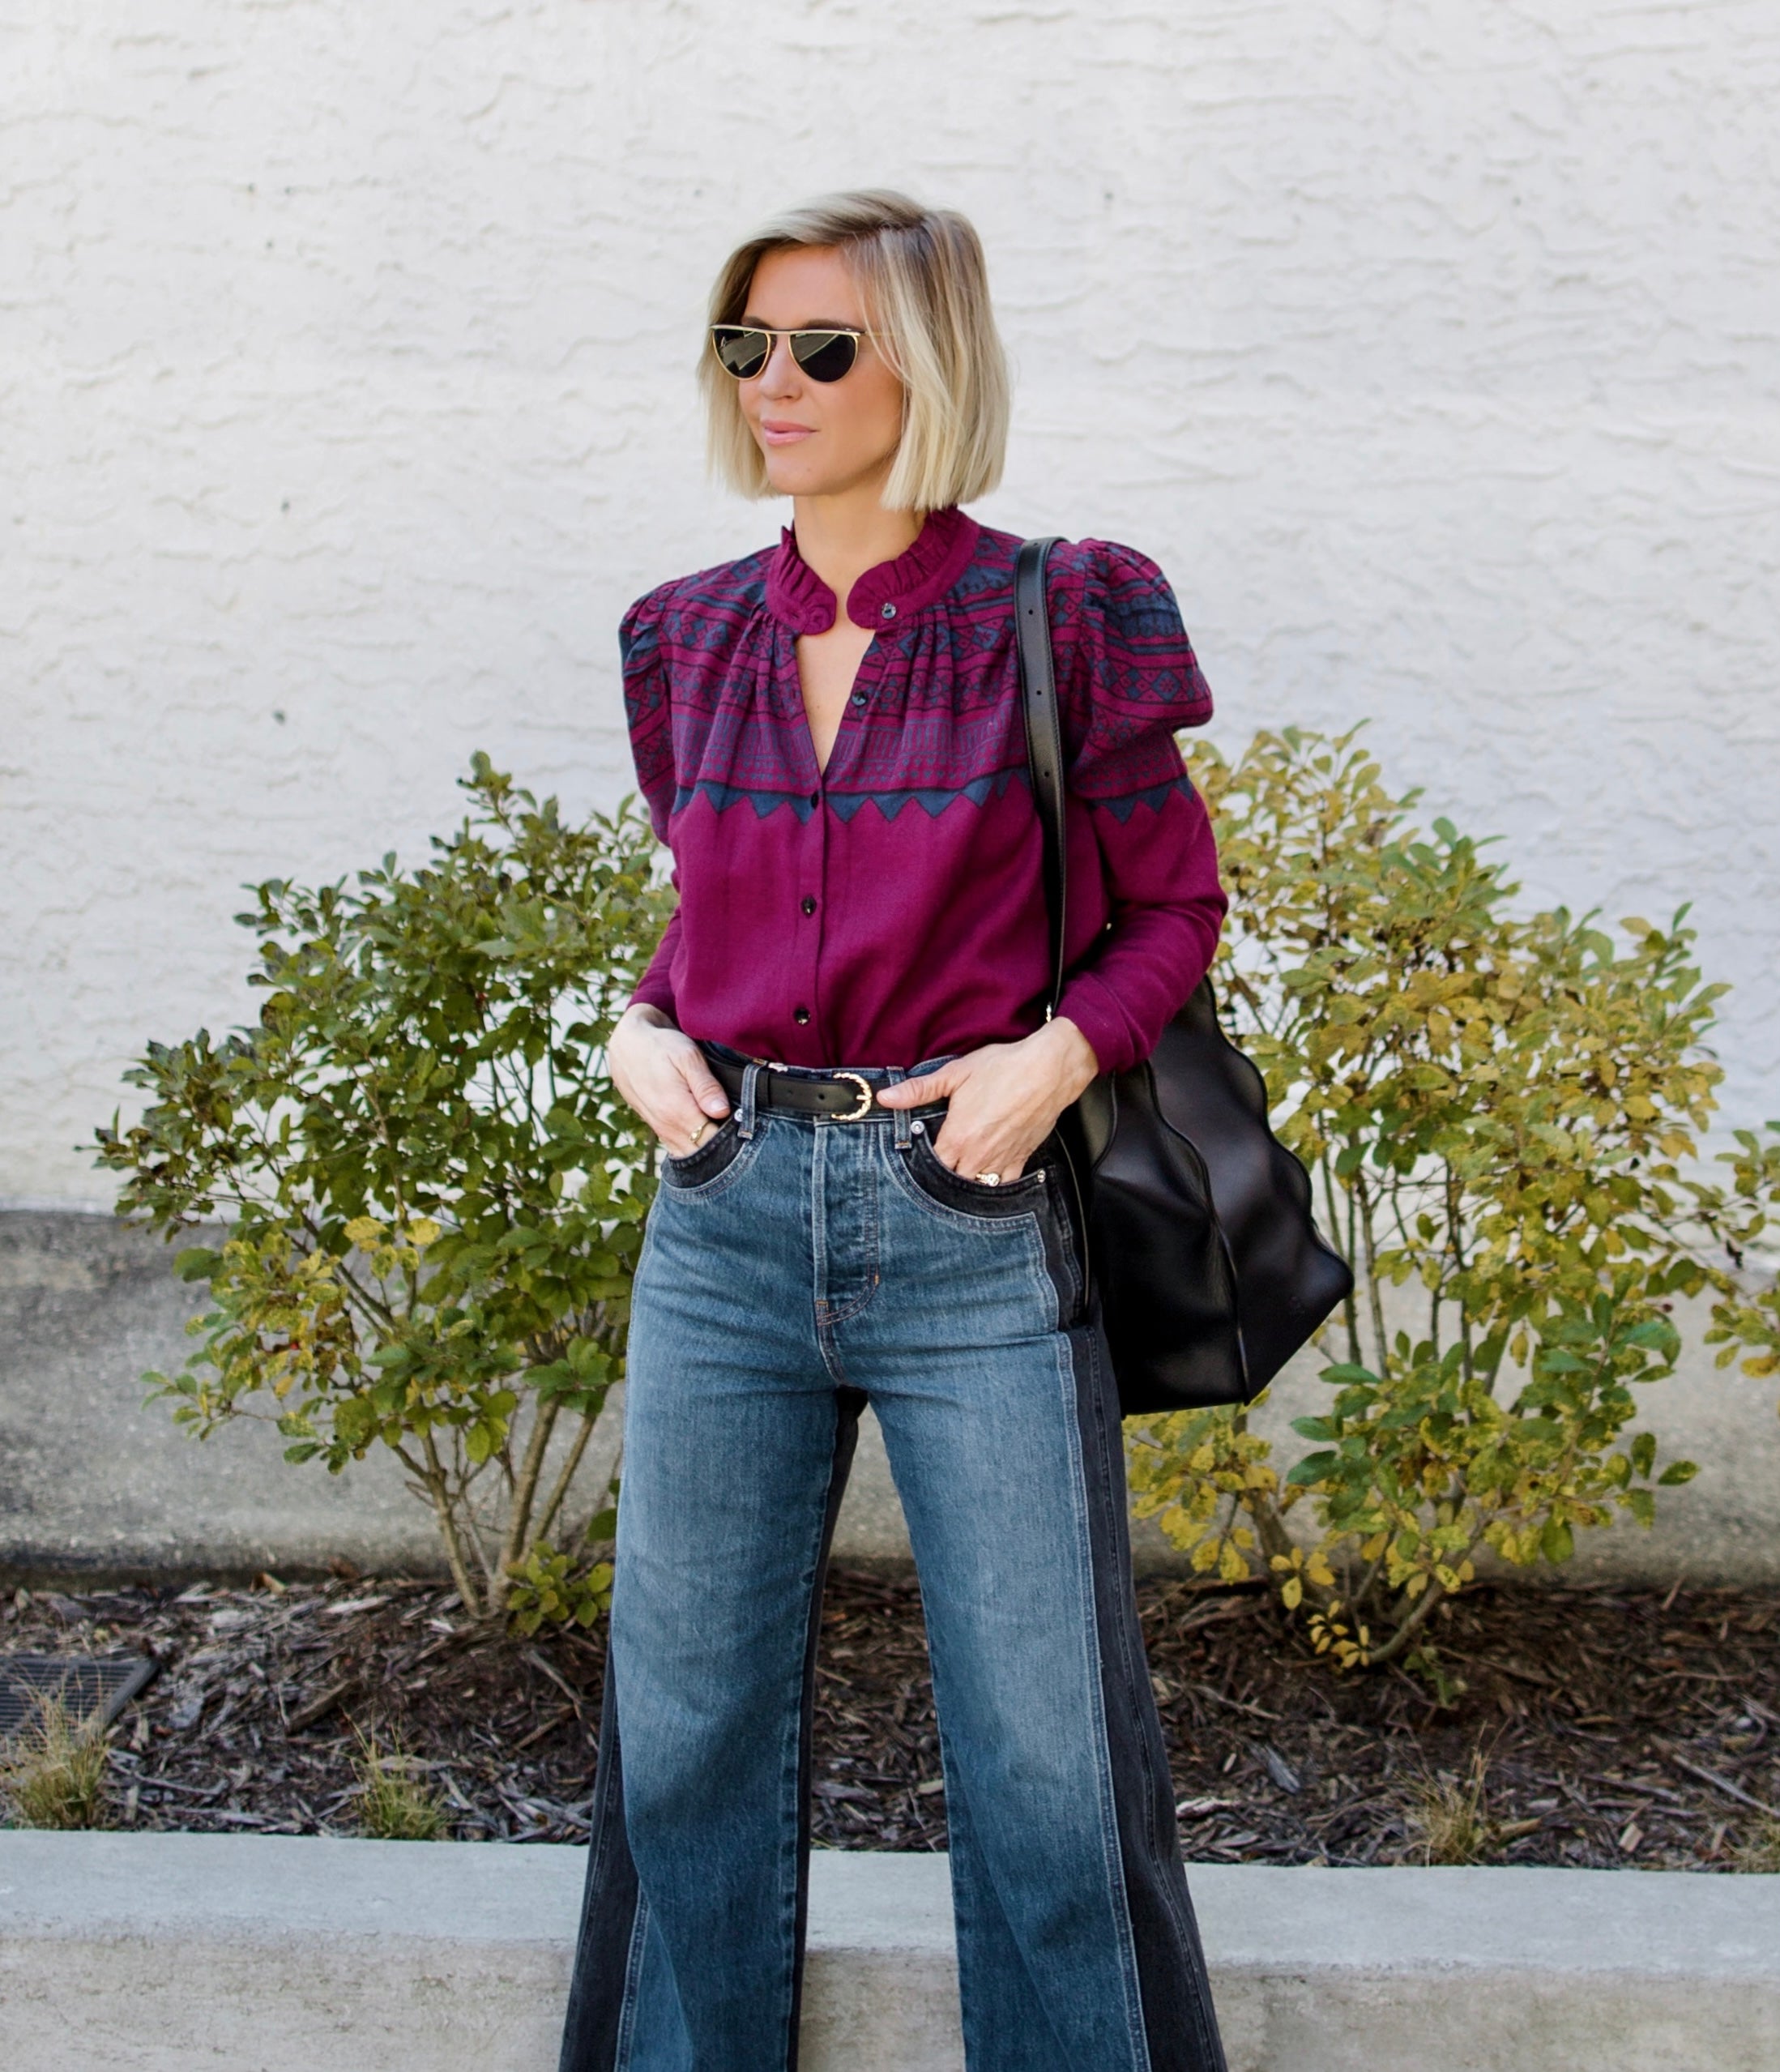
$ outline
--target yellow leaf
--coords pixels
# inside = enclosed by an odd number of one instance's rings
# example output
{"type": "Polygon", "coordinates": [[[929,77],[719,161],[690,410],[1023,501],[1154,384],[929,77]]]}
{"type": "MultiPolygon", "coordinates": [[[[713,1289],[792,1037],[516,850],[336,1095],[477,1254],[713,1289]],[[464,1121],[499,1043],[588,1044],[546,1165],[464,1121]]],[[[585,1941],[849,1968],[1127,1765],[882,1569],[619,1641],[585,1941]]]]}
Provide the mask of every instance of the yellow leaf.
{"type": "Polygon", "coordinates": [[[369,1250],[381,1241],[385,1235],[385,1225],[374,1219],[367,1216],[353,1219],[344,1226],[344,1235],[351,1244],[362,1250],[369,1250]]]}
{"type": "Polygon", "coordinates": [[[1247,1566],[1238,1549],[1226,1541],[1219,1557],[1218,1567],[1221,1579],[1233,1583],[1244,1580],[1248,1574],[1247,1566]]]}
{"type": "Polygon", "coordinates": [[[1332,1587],[1335,1581],[1335,1577],[1326,1560],[1321,1549],[1313,1550],[1307,1565],[1307,1572],[1312,1582],[1322,1587],[1332,1587]]]}
{"type": "Polygon", "coordinates": [[[441,1234],[442,1226],[432,1219],[419,1218],[412,1221],[408,1227],[407,1234],[408,1240],[413,1245],[423,1249],[435,1242],[441,1234]]]}

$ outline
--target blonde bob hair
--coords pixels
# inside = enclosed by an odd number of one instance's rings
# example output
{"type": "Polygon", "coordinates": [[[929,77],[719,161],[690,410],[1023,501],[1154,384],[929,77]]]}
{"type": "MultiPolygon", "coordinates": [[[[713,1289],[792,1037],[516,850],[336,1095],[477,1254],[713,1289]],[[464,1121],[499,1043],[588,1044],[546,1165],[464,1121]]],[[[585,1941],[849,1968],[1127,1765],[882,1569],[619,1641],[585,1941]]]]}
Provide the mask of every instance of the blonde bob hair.
{"type": "MultiPolygon", "coordinates": [[[[992,314],[982,246],[971,223],[955,211],[927,209],[895,191],[864,190],[829,196],[779,215],[736,248],[719,271],[709,301],[711,323],[741,321],[758,263],[770,252],[798,247],[838,250],[860,288],[874,341],[903,387],[903,429],[882,502],[886,508],[925,512],[961,502],[994,489],[1002,474],[1010,411],[1010,387],[1005,357],[992,314]]],[[[707,346],[698,368],[706,407],[707,447],[713,473],[742,494],[761,498],[772,494],[763,457],[741,411],[737,385],[707,346]]]]}

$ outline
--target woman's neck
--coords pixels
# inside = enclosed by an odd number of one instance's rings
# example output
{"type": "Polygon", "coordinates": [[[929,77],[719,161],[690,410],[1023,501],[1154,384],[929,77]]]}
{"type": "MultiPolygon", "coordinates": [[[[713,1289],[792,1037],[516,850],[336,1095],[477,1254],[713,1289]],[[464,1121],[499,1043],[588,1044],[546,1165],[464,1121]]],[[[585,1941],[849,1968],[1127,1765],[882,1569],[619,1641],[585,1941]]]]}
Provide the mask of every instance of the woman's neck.
{"type": "Polygon", "coordinates": [[[880,500],[881,484],[875,481],[838,494],[794,498],[793,528],[800,557],[835,595],[838,617],[844,617],[847,600],[856,583],[866,571],[898,558],[912,545],[922,529],[923,514],[885,509],[880,500]]]}

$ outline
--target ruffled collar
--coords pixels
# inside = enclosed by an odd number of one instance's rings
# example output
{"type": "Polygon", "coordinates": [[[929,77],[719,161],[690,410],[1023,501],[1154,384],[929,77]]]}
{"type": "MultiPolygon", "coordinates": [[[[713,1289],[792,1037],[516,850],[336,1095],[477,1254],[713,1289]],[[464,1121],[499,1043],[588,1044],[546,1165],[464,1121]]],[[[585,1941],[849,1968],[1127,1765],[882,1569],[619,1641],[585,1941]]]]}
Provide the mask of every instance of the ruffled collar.
{"type": "MultiPolygon", "coordinates": [[[[847,601],[847,617],[854,624],[878,630],[942,596],[952,587],[972,558],[981,529],[975,521],[954,506],[927,514],[920,532],[903,554],[868,570],[856,581],[847,601]]],[[[835,593],[803,561],[791,528],[786,528],[766,574],[766,606],[795,635],[827,632],[835,622],[835,593]]]]}

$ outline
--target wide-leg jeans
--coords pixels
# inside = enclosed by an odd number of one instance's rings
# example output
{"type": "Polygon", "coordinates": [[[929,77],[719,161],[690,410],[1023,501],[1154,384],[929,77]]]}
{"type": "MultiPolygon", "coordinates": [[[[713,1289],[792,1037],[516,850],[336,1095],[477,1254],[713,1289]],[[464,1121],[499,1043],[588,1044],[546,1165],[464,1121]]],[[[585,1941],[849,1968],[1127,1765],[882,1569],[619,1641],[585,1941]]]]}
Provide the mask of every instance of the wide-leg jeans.
{"type": "Polygon", "coordinates": [[[561,2062],[564,2072],[784,2072],[796,2065],[806,1897],[811,1713],[822,1573],[862,1406],[874,1409],[906,1514],[923,1593],[941,1733],[966,2053],[971,2072],[1222,2072],[1223,2060],[1178,1847],[1169,1776],[1131,1590],[1118,1408],[1101,1335],[1085,1301],[1064,1173],[1048,1162],[996,1189],[950,1173],[933,1151],[937,1109],[832,1121],[758,1107],[756,1067],[730,1120],[691,1156],[667,1161],[636,1277],[609,1660],[585,1903],[561,2062]]]}

